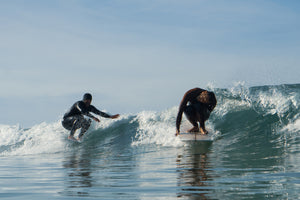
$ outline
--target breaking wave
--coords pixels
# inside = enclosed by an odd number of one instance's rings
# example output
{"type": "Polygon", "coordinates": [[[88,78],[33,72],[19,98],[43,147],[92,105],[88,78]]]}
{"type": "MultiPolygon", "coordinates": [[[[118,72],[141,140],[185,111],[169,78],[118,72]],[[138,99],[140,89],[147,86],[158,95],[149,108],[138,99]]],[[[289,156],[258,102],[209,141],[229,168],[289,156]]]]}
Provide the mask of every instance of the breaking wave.
{"type": "MultiPolygon", "coordinates": [[[[160,112],[150,111],[145,111],[135,114],[125,114],[116,120],[104,119],[98,124],[93,122],[82,143],[76,144],[67,140],[68,132],[61,125],[59,121],[51,123],[42,123],[34,126],[28,129],[24,129],[17,125],[0,125],[0,156],[15,155],[48,154],[53,154],[72,150],[79,145],[96,147],[115,143],[126,148],[144,145],[177,146],[187,145],[178,138],[174,137],[176,116],[179,106],[175,106],[160,112]]],[[[207,123],[208,128],[214,135],[215,140],[227,138],[233,144],[239,142],[246,144],[252,143],[254,139],[265,140],[277,138],[294,138],[298,137],[300,130],[300,114],[299,110],[300,92],[300,84],[272,86],[246,87],[242,84],[238,84],[232,88],[227,89],[209,88],[215,92],[218,102],[216,107],[207,123]]],[[[187,120],[183,117],[183,126],[189,126],[187,120]]]]}

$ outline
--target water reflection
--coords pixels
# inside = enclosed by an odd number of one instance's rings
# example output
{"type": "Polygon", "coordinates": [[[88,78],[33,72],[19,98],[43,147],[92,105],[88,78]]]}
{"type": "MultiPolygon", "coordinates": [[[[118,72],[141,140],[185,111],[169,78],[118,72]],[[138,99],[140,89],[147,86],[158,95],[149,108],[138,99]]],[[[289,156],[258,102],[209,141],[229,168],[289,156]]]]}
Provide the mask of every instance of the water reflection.
{"type": "Polygon", "coordinates": [[[211,185],[208,183],[212,181],[212,177],[209,174],[210,168],[211,168],[208,155],[210,147],[212,143],[210,142],[194,142],[189,145],[186,148],[182,153],[177,155],[177,161],[176,159],[178,178],[177,185],[180,190],[177,194],[177,198],[184,198],[186,197],[198,199],[198,198],[203,199],[209,199],[209,195],[211,192],[211,185]]]}
{"type": "Polygon", "coordinates": [[[112,132],[105,132],[98,134],[96,132],[88,137],[82,143],[71,145],[70,148],[73,152],[66,152],[64,160],[62,165],[63,165],[65,172],[64,182],[65,184],[64,190],[60,193],[62,196],[85,197],[103,199],[111,198],[113,196],[120,197],[118,196],[129,197],[126,199],[132,199],[136,197],[134,189],[137,184],[135,181],[130,181],[137,179],[135,157],[131,155],[133,153],[127,138],[123,139],[124,135],[116,135],[112,132]]]}
{"type": "Polygon", "coordinates": [[[67,174],[66,178],[67,186],[64,193],[69,196],[89,196],[89,194],[87,188],[93,187],[93,179],[91,175],[92,173],[91,160],[89,156],[84,153],[80,152],[74,152],[67,156],[65,161],[64,161],[63,165],[66,170],[66,174],[67,174]]]}

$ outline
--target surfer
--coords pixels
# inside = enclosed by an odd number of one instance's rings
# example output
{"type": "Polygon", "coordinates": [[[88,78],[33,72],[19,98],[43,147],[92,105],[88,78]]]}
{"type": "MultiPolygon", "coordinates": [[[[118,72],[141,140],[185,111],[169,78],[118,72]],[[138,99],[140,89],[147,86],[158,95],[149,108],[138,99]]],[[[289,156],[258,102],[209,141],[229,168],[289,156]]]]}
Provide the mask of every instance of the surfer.
{"type": "Polygon", "coordinates": [[[68,139],[75,140],[74,135],[77,129],[81,129],[80,133],[78,137],[78,140],[82,139],[81,138],[88,129],[89,128],[91,123],[91,119],[87,119],[83,117],[86,116],[98,122],[100,122],[100,120],[92,115],[90,112],[94,113],[103,117],[108,118],[115,119],[119,117],[119,114],[114,115],[110,115],[99,110],[92,105],[91,104],[92,100],[92,96],[89,92],[83,95],[83,100],[77,102],[73,104],[69,111],[64,115],[62,123],[63,127],[71,131],[69,136],[68,139]]]}
{"type": "Polygon", "coordinates": [[[205,121],[209,118],[210,114],[216,106],[217,102],[216,98],[214,93],[200,88],[195,88],[186,92],[180,104],[178,113],[176,121],[176,136],[180,134],[180,126],[183,112],[184,112],[187,118],[194,127],[191,129],[187,131],[190,132],[199,132],[199,130],[198,121],[200,124],[200,132],[203,134],[207,134],[208,132],[205,128],[205,121]]]}

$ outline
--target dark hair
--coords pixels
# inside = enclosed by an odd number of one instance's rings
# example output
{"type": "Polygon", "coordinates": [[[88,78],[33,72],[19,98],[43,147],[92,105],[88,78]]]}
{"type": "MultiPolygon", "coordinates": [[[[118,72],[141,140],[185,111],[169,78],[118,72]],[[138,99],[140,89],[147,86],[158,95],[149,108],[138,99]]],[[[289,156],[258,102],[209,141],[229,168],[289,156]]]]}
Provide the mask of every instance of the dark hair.
{"type": "Polygon", "coordinates": [[[201,93],[197,98],[198,101],[202,103],[206,103],[206,104],[210,103],[210,93],[208,91],[205,91],[201,92],[201,93]]]}
{"type": "Polygon", "coordinates": [[[85,93],[83,97],[83,100],[92,100],[92,95],[89,93],[85,93]]]}
{"type": "Polygon", "coordinates": [[[200,102],[208,105],[208,108],[210,112],[214,109],[217,103],[217,101],[214,93],[212,92],[207,91],[203,91],[197,98],[198,101],[200,102]]]}

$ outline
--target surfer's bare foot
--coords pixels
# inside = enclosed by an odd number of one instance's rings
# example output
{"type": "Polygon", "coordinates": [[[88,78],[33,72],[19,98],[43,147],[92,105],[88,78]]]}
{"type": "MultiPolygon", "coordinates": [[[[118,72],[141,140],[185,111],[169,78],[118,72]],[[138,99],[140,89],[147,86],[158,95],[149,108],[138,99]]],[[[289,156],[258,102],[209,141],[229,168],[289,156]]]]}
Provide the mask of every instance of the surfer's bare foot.
{"type": "Polygon", "coordinates": [[[200,130],[201,134],[205,134],[203,135],[208,134],[208,131],[204,129],[200,128],[200,130]]]}
{"type": "Polygon", "coordinates": [[[68,139],[73,140],[77,140],[73,137],[75,136],[70,136],[72,135],[68,136],[68,139]]]}
{"type": "Polygon", "coordinates": [[[195,132],[199,132],[199,128],[198,127],[194,127],[191,129],[187,131],[191,133],[195,132]]]}

